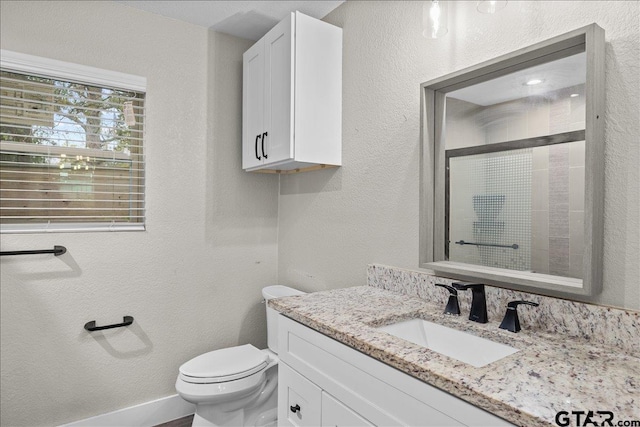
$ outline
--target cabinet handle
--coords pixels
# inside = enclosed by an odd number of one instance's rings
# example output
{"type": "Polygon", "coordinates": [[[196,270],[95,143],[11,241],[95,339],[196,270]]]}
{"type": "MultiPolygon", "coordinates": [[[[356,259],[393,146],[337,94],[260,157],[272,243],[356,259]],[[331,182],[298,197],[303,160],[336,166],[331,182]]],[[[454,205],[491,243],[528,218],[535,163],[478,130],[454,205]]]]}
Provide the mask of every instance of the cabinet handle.
{"type": "Polygon", "coordinates": [[[291,412],[295,413],[299,412],[301,408],[300,407],[297,403],[295,406],[290,406],[290,408],[291,412]]]}
{"type": "Polygon", "coordinates": [[[255,145],[255,154],[257,159],[260,160],[261,160],[261,158],[258,153],[258,141],[260,138],[260,134],[258,134],[257,136],[256,134],[255,145]]]}
{"type": "Polygon", "coordinates": [[[264,158],[267,159],[267,153],[266,155],[264,147],[264,143],[265,137],[269,134],[266,132],[265,131],[262,135],[262,144],[261,142],[262,149],[262,153],[264,158]]]}

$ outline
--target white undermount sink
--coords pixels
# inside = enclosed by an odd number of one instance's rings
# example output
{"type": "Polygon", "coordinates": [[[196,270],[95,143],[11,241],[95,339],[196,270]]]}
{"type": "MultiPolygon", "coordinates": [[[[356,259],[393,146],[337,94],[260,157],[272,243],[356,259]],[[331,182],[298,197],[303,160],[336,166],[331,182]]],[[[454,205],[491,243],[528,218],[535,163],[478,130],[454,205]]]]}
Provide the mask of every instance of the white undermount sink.
{"type": "Polygon", "coordinates": [[[515,353],[519,351],[518,349],[464,332],[420,319],[413,319],[377,328],[379,330],[427,348],[436,352],[476,367],[481,367],[515,353]]]}

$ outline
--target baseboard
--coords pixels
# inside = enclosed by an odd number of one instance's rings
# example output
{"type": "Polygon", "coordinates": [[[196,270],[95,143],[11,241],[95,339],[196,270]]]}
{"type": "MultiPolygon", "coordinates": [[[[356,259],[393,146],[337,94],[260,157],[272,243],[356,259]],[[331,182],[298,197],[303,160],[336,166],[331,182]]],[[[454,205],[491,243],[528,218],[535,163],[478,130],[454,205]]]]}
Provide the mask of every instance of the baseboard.
{"type": "Polygon", "coordinates": [[[174,395],[104,414],[66,424],[59,427],[111,427],[115,426],[124,427],[150,427],[190,415],[195,412],[195,405],[185,401],[178,394],[174,395]]]}

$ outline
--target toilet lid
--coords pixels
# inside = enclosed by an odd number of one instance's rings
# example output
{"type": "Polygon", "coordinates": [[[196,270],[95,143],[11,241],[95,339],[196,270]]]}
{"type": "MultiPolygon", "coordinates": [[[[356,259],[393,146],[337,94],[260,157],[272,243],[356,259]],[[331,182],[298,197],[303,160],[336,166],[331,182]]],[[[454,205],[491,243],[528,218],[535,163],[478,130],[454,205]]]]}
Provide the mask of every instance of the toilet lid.
{"type": "Polygon", "coordinates": [[[192,359],[185,363],[179,368],[180,376],[185,382],[200,383],[209,383],[229,381],[242,378],[253,374],[263,369],[268,363],[269,358],[267,353],[259,350],[250,344],[240,346],[221,349],[203,354],[192,359]]]}

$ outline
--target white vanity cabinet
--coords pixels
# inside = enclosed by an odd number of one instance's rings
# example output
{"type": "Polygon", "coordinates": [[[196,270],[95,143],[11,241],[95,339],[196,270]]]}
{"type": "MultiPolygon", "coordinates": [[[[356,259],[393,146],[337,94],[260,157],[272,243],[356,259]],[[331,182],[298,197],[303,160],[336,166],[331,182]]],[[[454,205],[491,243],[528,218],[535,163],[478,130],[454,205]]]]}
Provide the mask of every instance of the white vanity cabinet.
{"type": "Polygon", "coordinates": [[[278,400],[282,403],[278,409],[279,425],[302,426],[374,426],[371,423],[336,399],[287,365],[283,363],[279,365],[279,392],[278,400]]]}
{"type": "Polygon", "coordinates": [[[243,155],[243,169],[247,171],[291,171],[341,165],[342,39],[342,29],[295,11],[289,15],[243,54],[243,129],[242,133],[243,155]]]}
{"type": "Polygon", "coordinates": [[[351,426],[355,427],[366,426],[374,426],[374,425],[327,393],[323,391],[322,393],[321,410],[321,426],[351,426]]]}
{"type": "Polygon", "coordinates": [[[278,425],[301,426],[369,426],[373,425],[442,426],[512,426],[508,422],[466,402],[410,376],[280,314],[278,324],[279,367],[278,390],[278,425]]]}

